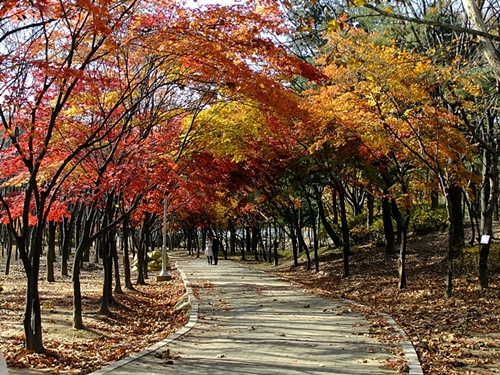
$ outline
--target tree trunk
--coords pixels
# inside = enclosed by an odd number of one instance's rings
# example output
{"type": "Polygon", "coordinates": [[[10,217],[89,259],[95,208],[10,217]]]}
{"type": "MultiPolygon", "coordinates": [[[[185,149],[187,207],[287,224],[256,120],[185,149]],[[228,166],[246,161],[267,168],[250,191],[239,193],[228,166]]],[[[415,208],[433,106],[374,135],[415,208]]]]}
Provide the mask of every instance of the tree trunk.
{"type": "Polygon", "coordinates": [[[318,218],[318,220],[312,220],[313,244],[314,257],[315,263],[314,262],[316,272],[319,272],[318,245],[318,241],[317,230],[318,229],[317,222],[319,222],[319,214],[317,214],[314,210],[311,199],[309,195],[307,195],[306,198],[311,218],[318,218]]]}
{"type": "Polygon", "coordinates": [[[484,158],[488,159],[491,157],[492,162],[484,163],[488,169],[483,170],[483,178],[485,189],[490,193],[487,195],[482,193],[481,200],[482,211],[481,230],[481,235],[489,236],[487,241],[482,239],[480,246],[478,269],[480,286],[483,288],[488,288],[489,284],[488,279],[488,260],[490,247],[490,243],[493,233],[493,216],[495,208],[497,204],[499,192],[498,172],[498,154],[494,153],[493,155],[484,155],[484,158]]]}
{"type": "Polygon", "coordinates": [[[146,223],[144,222],[141,228],[139,235],[139,240],[137,246],[137,271],[138,273],[136,283],[138,285],[144,285],[146,284],[145,280],[144,271],[145,267],[147,267],[147,264],[145,264],[144,243],[144,235],[143,233],[145,229],[146,223]]]}
{"type": "Polygon", "coordinates": [[[430,196],[431,200],[431,210],[435,210],[438,209],[439,205],[439,196],[437,192],[433,191],[432,191],[430,196]]]}
{"type": "Polygon", "coordinates": [[[454,224],[455,222],[453,216],[454,211],[453,207],[453,201],[450,196],[448,187],[445,190],[446,201],[446,205],[448,217],[449,224],[448,231],[448,241],[447,264],[446,282],[445,289],[445,295],[448,299],[452,297],[453,285],[453,265],[454,249],[453,245],[454,233],[454,224]]]}
{"type": "Polygon", "coordinates": [[[103,269],[104,273],[103,290],[101,302],[101,306],[99,312],[101,314],[107,315],[110,312],[109,307],[113,304],[112,287],[112,253],[111,253],[109,237],[106,235],[101,239],[102,243],[103,269]]]}
{"type": "Polygon", "coordinates": [[[349,265],[350,247],[349,230],[345,202],[344,188],[341,182],[337,182],[336,185],[337,191],[339,195],[340,215],[342,227],[343,241],[343,250],[342,254],[343,258],[343,277],[348,277],[350,274],[349,265]]]}
{"type": "Polygon", "coordinates": [[[402,237],[403,227],[402,229],[403,221],[402,216],[399,208],[395,199],[390,199],[392,217],[395,218],[396,226],[396,236],[395,243],[396,245],[400,245],[402,241],[402,237]]]}
{"type": "Polygon", "coordinates": [[[129,232],[128,223],[129,219],[128,215],[124,218],[123,227],[123,256],[124,268],[125,288],[129,290],[134,290],[131,280],[130,262],[129,257],[129,232]]]}
{"type": "Polygon", "coordinates": [[[294,263],[294,267],[298,267],[299,263],[298,262],[298,244],[297,237],[293,222],[290,217],[289,223],[289,227],[290,233],[289,233],[292,246],[292,250],[294,263]]]}
{"type": "Polygon", "coordinates": [[[258,253],[257,249],[258,245],[259,232],[260,230],[257,226],[253,226],[252,228],[251,235],[251,245],[252,251],[254,254],[254,260],[257,261],[259,260],[258,253]]]}
{"type": "Polygon", "coordinates": [[[113,264],[114,266],[115,284],[114,293],[117,294],[123,294],[123,291],[121,285],[118,255],[116,241],[116,234],[115,230],[112,230],[109,235],[110,239],[110,250],[112,253],[113,264]]]}
{"type": "Polygon", "coordinates": [[[61,276],[68,276],[68,264],[69,256],[71,252],[71,237],[72,239],[71,230],[72,224],[70,218],[64,218],[61,227],[62,236],[61,259],[61,276]]]}
{"type": "Polygon", "coordinates": [[[26,229],[22,235],[16,238],[16,242],[25,270],[27,283],[26,292],[26,301],[23,322],[25,337],[25,348],[36,353],[43,353],[44,349],[42,337],[41,310],[38,283],[39,272],[42,241],[42,231],[40,227],[36,226],[32,228],[33,230],[33,241],[29,241],[29,231],[26,229]],[[26,248],[28,241],[33,247],[29,253],[26,248]],[[31,252],[31,256],[27,255],[31,252]]]}
{"type": "Polygon", "coordinates": [[[322,200],[322,195],[320,191],[317,186],[314,186],[315,196],[316,194],[316,200],[318,208],[318,213],[324,228],[336,247],[342,246],[342,241],[339,237],[335,232],[334,229],[327,218],[322,200]]]}
{"type": "Polygon", "coordinates": [[[7,228],[6,232],[7,240],[6,259],[4,274],[9,276],[10,270],[10,266],[13,248],[13,242],[12,235],[10,231],[11,230],[7,228]]]}
{"type": "Polygon", "coordinates": [[[48,282],[55,282],[54,271],[55,253],[56,231],[56,222],[48,222],[48,244],[46,257],[47,269],[46,278],[48,282]]]}
{"type": "Polygon", "coordinates": [[[453,224],[454,229],[452,242],[454,251],[454,256],[458,255],[457,253],[458,249],[465,247],[465,235],[463,221],[462,191],[462,189],[456,185],[452,185],[449,189],[450,199],[454,202],[452,203],[454,226],[453,224]]]}
{"type": "Polygon", "coordinates": [[[392,220],[391,209],[391,203],[388,197],[383,197],[381,202],[382,208],[382,216],[384,233],[385,241],[386,241],[385,252],[386,257],[389,257],[396,253],[396,245],[394,229],[392,220]]]}
{"type": "Polygon", "coordinates": [[[246,261],[245,250],[248,251],[250,251],[251,247],[251,240],[250,231],[249,227],[245,227],[244,230],[245,239],[245,243],[242,245],[241,258],[242,261],[246,261]]]}
{"type": "MultiPolygon", "coordinates": [[[[486,38],[480,36],[477,38],[481,41],[483,53],[487,61],[489,66],[497,81],[500,81],[500,59],[499,54],[492,41],[486,38]]],[[[477,2],[473,0],[463,0],[464,8],[467,15],[471,23],[472,28],[476,30],[488,33],[488,29],[485,22],[480,9],[477,2]]]]}
{"type": "Polygon", "coordinates": [[[407,285],[406,282],[406,255],[408,234],[408,230],[410,219],[410,213],[411,212],[407,211],[405,217],[402,221],[402,237],[400,247],[400,253],[398,261],[399,281],[398,286],[400,290],[405,289],[407,285]]]}
{"type": "Polygon", "coordinates": [[[368,229],[371,228],[372,225],[374,221],[374,205],[375,199],[373,195],[369,193],[367,195],[367,222],[366,224],[368,229]]]}
{"type": "Polygon", "coordinates": [[[303,237],[302,230],[300,229],[303,229],[299,227],[298,229],[297,227],[297,236],[300,248],[304,249],[305,253],[306,253],[307,263],[307,270],[310,270],[312,266],[312,262],[309,249],[303,237]]]}
{"type": "Polygon", "coordinates": [[[73,292],[73,328],[78,329],[84,329],[82,315],[81,286],[80,277],[81,266],[83,263],[84,254],[88,252],[93,240],[91,237],[91,233],[94,226],[94,221],[97,211],[91,208],[87,209],[80,208],[82,211],[78,221],[83,221],[83,230],[80,234],[80,240],[75,251],[72,274],[73,292]],[[86,210],[89,215],[84,215],[86,210]]]}
{"type": "Polygon", "coordinates": [[[230,232],[230,240],[229,238],[230,244],[230,253],[233,255],[237,254],[236,253],[236,230],[234,222],[231,221],[230,224],[229,228],[230,232]]]}

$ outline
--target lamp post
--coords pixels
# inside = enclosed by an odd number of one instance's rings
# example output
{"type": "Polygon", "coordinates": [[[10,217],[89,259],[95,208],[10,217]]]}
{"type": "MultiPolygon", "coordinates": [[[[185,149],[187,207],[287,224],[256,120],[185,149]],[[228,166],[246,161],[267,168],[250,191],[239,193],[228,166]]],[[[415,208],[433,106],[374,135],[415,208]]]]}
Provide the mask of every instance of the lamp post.
{"type": "Polygon", "coordinates": [[[167,230],[166,226],[167,222],[167,214],[168,198],[166,194],[163,203],[163,216],[162,239],[162,268],[159,275],[157,277],[157,281],[166,281],[171,280],[171,276],[168,273],[168,267],[167,248],[166,250],[167,244],[167,230]]]}

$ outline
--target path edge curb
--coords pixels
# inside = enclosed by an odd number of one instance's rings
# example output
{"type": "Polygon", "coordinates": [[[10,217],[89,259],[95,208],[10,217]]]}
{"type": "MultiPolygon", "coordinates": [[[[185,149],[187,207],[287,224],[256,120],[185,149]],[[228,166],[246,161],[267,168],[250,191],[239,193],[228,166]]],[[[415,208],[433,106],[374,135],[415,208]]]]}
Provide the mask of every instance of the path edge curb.
{"type": "MultiPolygon", "coordinates": [[[[413,345],[409,340],[408,336],[405,331],[401,328],[391,316],[385,313],[378,312],[377,314],[385,318],[390,325],[397,331],[399,336],[402,338],[401,345],[407,359],[409,366],[409,375],[424,375],[419,358],[413,345]]],[[[353,305],[361,307],[367,307],[353,300],[347,299],[343,299],[353,305]]]]}
{"type": "Polygon", "coordinates": [[[194,327],[198,320],[199,308],[198,302],[194,295],[190,282],[183,270],[179,268],[176,263],[176,268],[180,274],[184,284],[191,308],[190,309],[190,314],[188,323],[182,328],[166,338],[151,346],[137,353],[131,354],[131,355],[106,366],[96,371],[87,375],[100,375],[105,374],[127,364],[143,357],[155,351],[173,341],[179,338],[188,332],[194,327]]]}

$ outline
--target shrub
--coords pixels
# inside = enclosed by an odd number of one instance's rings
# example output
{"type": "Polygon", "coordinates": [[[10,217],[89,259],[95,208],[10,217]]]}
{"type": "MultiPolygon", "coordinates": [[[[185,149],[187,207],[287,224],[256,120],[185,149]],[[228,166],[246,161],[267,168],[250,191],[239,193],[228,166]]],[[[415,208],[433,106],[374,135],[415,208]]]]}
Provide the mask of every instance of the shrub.
{"type": "Polygon", "coordinates": [[[447,216],[446,209],[442,208],[433,210],[426,206],[422,206],[415,209],[411,217],[410,226],[409,230],[414,233],[418,235],[422,235],[432,233],[445,231],[448,226],[448,221],[447,216]]]}
{"type": "Polygon", "coordinates": [[[374,221],[370,227],[371,228],[366,228],[366,214],[360,214],[362,215],[357,215],[355,219],[351,221],[351,224],[355,223],[359,224],[356,226],[351,226],[350,233],[350,237],[354,244],[366,244],[372,242],[379,246],[385,244],[384,228],[383,224],[383,220],[380,218],[374,221]]]}
{"type": "Polygon", "coordinates": [[[371,233],[370,229],[361,227],[355,227],[350,230],[350,237],[354,244],[365,244],[370,242],[371,240],[371,233]]]}
{"type": "Polygon", "coordinates": [[[351,218],[348,222],[349,228],[366,227],[367,219],[367,214],[365,213],[361,213],[351,218]]]}
{"type": "MultiPolygon", "coordinates": [[[[459,258],[459,262],[460,272],[464,274],[477,274],[478,268],[479,244],[474,246],[469,246],[462,249],[459,258]]],[[[488,273],[491,275],[496,275],[500,274],[500,243],[494,243],[490,245],[490,250],[488,258],[488,273]]]]}
{"type": "Polygon", "coordinates": [[[376,245],[381,246],[385,245],[386,241],[385,240],[384,228],[383,219],[381,218],[373,222],[370,228],[372,241],[376,244],[376,245]]]}

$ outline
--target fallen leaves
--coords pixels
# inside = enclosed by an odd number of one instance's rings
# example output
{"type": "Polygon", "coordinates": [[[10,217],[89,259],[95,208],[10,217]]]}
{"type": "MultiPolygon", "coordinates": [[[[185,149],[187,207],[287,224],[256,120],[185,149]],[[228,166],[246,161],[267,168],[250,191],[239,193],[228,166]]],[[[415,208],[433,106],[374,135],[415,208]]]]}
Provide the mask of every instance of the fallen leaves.
{"type": "MultiPolygon", "coordinates": [[[[402,291],[397,288],[396,256],[389,260],[384,257],[383,248],[369,247],[354,250],[351,259],[351,277],[342,278],[342,257],[336,253],[330,254],[322,259],[320,265],[321,273],[307,270],[304,262],[298,268],[288,263],[269,269],[272,273],[319,295],[336,298],[346,298],[357,303],[352,304],[352,309],[362,312],[370,320],[370,332],[389,346],[401,339],[400,333],[395,331],[380,313],[385,313],[392,317],[405,332],[416,349],[425,374],[463,375],[468,374],[485,375],[500,371],[500,279],[498,275],[490,276],[490,288],[485,290],[480,289],[474,275],[454,276],[454,298],[444,298],[444,279],[445,271],[444,252],[446,237],[442,234],[413,239],[409,244],[407,262],[407,289],[402,291]]],[[[401,361],[388,362],[383,365],[403,372],[407,366],[402,357],[401,361]]]]}
{"type": "Polygon", "coordinates": [[[79,375],[89,373],[129,355],[138,352],[167,337],[187,323],[189,317],[186,311],[176,311],[174,307],[185,291],[184,285],[179,273],[174,270],[170,272],[173,279],[165,283],[147,279],[147,285],[136,285],[134,291],[127,290],[122,294],[114,295],[114,304],[109,315],[98,315],[100,293],[102,286],[102,276],[98,269],[82,273],[83,309],[84,330],[73,330],[72,325],[72,296],[70,279],[59,277],[54,284],[40,279],[40,294],[42,301],[42,325],[45,354],[38,354],[24,349],[24,336],[22,326],[22,317],[24,306],[24,277],[20,265],[16,263],[12,266],[10,276],[0,275],[0,283],[5,288],[0,295],[1,337],[0,347],[4,354],[8,366],[14,368],[49,369],[53,372],[63,371],[78,371],[79,375]]]}

